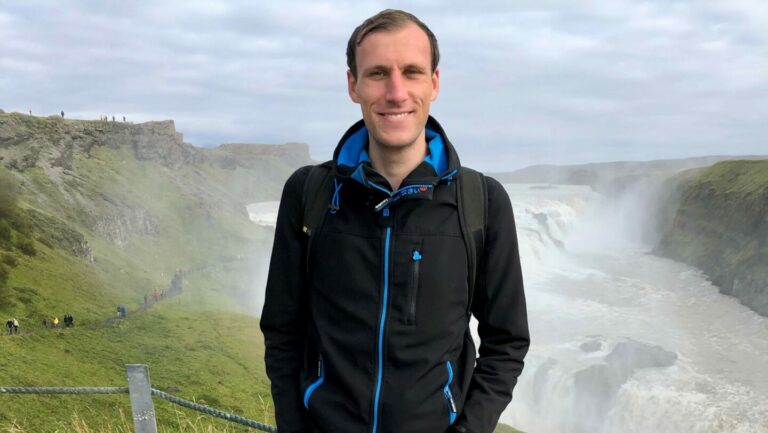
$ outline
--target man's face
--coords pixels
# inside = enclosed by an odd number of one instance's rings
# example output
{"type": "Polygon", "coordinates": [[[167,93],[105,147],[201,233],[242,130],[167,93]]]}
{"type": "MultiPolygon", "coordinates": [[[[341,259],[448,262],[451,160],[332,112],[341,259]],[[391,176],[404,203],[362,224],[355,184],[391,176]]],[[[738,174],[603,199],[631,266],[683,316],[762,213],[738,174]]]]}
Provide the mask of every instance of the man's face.
{"type": "Polygon", "coordinates": [[[371,138],[371,145],[394,148],[401,148],[425,143],[424,129],[429,113],[430,103],[437,98],[439,87],[439,70],[431,71],[431,52],[428,37],[416,24],[409,23],[401,28],[390,31],[378,31],[368,34],[356,49],[357,71],[356,79],[349,70],[347,74],[349,95],[353,101],[360,104],[363,117],[371,138]]]}

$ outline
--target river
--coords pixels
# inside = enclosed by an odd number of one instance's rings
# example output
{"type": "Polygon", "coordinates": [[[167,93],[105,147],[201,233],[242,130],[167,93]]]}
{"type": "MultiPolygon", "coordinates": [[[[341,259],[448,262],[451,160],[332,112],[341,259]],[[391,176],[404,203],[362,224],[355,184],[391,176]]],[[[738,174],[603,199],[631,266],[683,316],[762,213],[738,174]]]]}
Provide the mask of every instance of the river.
{"type": "MultiPolygon", "coordinates": [[[[740,304],[736,299],[721,294],[697,269],[649,254],[652,246],[640,242],[640,226],[650,222],[644,204],[629,197],[609,203],[585,186],[507,185],[515,213],[526,288],[532,344],[511,404],[502,415],[501,421],[530,433],[768,433],[768,320],[740,304]]],[[[261,224],[273,226],[278,202],[249,207],[252,220],[261,224]]],[[[267,257],[258,262],[257,305],[261,309],[267,257]]]]}
{"type": "Polygon", "coordinates": [[[512,402],[502,416],[502,421],[531,433],[673,433],[703,433],[768,432],[768,320],[739,303],[735,298],[723,295],[695,268],[649,254],[651,246],[638,241],[636,226],[650,219],[628,200],[610,204],[586,187],[565,186],[506,185],[515,209],[526,288],[532,345],[512,402]]]}

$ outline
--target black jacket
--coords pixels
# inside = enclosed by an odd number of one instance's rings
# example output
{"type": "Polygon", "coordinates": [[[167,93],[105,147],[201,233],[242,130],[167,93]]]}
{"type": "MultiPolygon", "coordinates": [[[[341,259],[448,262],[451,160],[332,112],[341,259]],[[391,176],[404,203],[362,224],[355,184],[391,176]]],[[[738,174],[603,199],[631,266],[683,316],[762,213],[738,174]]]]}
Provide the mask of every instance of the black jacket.
{"type": "Polygon", "coordinates": [[[472,312],[478,320],[481,340],[478,359],[468,326],[467,255],[459,224],[455,175],[460,161],[439,124],[431,116],[427,124],[429,156],[404,180],[400,189],[392,194],[386,180],[372,169],[367,158],[367,130],[361,120],[342,137],[334,156],[335,193],[331,202],[339,209],[327,215],[310,252],[309,269],[306,263],[306,236],[302,231],[302,193],[310,167],[299,168],[286,183],[280,204],[261,324],[266,346],[266,360],[280,433],[309,432],[336,433],[442,433],[452,425],[477,433],[492,433],[503,409],[508,405],[529,345],[526,309],[513,214],[508,196],[498,181],[488,177],[488,218],[484,257],[478,267],[478,281],[473,298],[472,312]]]}

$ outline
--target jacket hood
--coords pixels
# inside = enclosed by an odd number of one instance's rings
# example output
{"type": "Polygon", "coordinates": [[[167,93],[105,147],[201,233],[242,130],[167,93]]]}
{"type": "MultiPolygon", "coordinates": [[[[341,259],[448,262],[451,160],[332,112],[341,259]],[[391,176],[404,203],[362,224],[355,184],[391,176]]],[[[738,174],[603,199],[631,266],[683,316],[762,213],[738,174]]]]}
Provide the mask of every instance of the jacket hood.
{"type": "MultiPolygon", "coordinates": [[[[370,179],[372,174],[379,176],[371,166],[368,150],[369,142],[368,129],[362,119],[353,125],[342,137],[334,152],[333,165],[335,173],[340,177],[350,177],[364,185],[374,187],[379,185],[371,185],[370,179]]],[[[460,163],[457,153],[447,137],[442,126],[430,115],[425,126],[428,145],[428,153],[423,162],[412,174],[417,172],[420,180],[432,180],[436,184],[440,179],[452,177],[458,170],[460,163]]]]}

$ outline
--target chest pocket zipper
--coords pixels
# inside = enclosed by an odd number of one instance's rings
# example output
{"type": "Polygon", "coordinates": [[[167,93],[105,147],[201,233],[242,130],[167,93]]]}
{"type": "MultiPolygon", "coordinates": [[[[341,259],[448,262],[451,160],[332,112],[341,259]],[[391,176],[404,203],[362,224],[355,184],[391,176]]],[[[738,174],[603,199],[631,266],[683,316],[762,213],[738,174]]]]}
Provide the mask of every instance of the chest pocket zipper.
{"type": "Polygon", "coordinates": [[[318,359],[318,373],[317,371],[318,378],[305,390],[303,402],[306,409],[308,409],[310,397],[316,389],[322,385],[324,381],[325,371],[323,360],[321,355],[318,359]]]}
{"type": "Polygon", "coordinates": [[[457,409],[456,405],[455,400],[450,389],[450,385],[452,384],[454,376],[452,367],[450,361],[446,361],[446,366],[448,374],[448,380],[443,390],[445,399],[448,405],[449,414],[450,420],[450,424],[453,425],[457,416],[457,409]]]}
{"type": "Polygon", "coordinates": [[[420,263],[422,259],[422,255],[418,249],[414,249],[411,256],[412,268],[408,304],[408,308],[406,316],[405,324],[411,326],[415,325],[416,321],[416,310],[418,295],[419,283],[420,263]]]}

